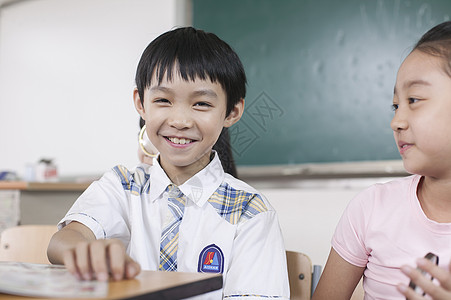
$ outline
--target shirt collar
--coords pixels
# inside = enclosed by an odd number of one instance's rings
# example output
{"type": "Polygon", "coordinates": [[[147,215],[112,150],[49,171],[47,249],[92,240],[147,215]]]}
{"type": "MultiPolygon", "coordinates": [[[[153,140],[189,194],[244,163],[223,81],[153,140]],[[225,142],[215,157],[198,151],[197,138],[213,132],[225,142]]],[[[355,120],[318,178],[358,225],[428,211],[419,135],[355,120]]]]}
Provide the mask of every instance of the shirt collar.
{"type": "Polygon", "coordinates": [[[154,159],[153,164],[150,169],[150,184],[149,195],[150,199],[152,202],[159,198],[166,188],[171,182],[167,175],[159,163],[158,159],[154,159]]]}
{"type": "MultiPolygon", "coordinates": [[[[212,160],[207,166],[178,187],[183,193],[188,198],[199,206],[203,206],[203,205],[217,189],[224,180],[225,174],[217,153],[213,149],[214,157],[212,160]]],[[[155,201],[164,192],[166,188],[171,182],[167,175],[158,162],[158,160],[154,160],[154,164],[150,171],[150,191],[149,195],[151,201],[155,201]]]]}

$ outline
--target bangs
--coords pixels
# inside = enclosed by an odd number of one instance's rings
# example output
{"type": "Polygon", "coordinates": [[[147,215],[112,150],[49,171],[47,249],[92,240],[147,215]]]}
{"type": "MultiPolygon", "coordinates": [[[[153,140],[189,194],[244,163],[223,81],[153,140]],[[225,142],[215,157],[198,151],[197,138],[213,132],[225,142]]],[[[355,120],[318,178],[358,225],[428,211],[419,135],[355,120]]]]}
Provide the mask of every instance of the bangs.
{"type": "Polygon", "coordinates": [[[161,84],[163,80],[172,81],[175,76],[179,76],[185,81],[195,81],[196,79],[205,80],[209,80],[213,82],[217,82],[217,75],[213,72],[209,72],[199,64],[193,62],[189,60],[184,64],[179,62],[178,57],[177,59],[157,62],[156,63],[154,68],[149,68],[148,72],[145,76],[150,79],[146,81],[145,88],[149,88],[153,84],[155,84],[155,80],[157,85],[161,84]]]}
{"type": "Polygon", "coordinates": [[[234,105],[242,98],[244,99],[246,92],[246,78],[244,69],[238,56],[229,45],[214,34],[188,27],[173,30],[163,34],[150,43],[143,53],[138,66],[135,79],[141,102],[144,97],[144,90],[154,84],[153,80],[157,80],[159,85],[165,79],[172,81],[174,77],[178,75],[185,81],[205,80],[209,80],[214,83],[219,83],[227,95],[227,114],[231,111],[234,105]]]}
{"type": "MultiPolygon", "coordinates": [[[[183,38],[168,40],[165,47],[156,48],[152,54],[154,60],[150,59],[151,63],[146,71],[145,78],[145,87],[152,85],[152,79],[155,77],[160,85],[164,78],[171,81],[176,70],[183,80],[189,81],[193,81],[197,78],[204,80],[210,79],[213,82],[219,82],[225,90],[227,87],[223,85],[235,70],[227,69],[230,64],[236,64],[238,57],[231,57],[230,53],[224,53],[224,49],[218,46],[218,41],[211,41],[211,37],[207,39],[197,36],[197,40],[183,38]]],[[[234,68],[241,68],[238,65],[234,68]]]]}

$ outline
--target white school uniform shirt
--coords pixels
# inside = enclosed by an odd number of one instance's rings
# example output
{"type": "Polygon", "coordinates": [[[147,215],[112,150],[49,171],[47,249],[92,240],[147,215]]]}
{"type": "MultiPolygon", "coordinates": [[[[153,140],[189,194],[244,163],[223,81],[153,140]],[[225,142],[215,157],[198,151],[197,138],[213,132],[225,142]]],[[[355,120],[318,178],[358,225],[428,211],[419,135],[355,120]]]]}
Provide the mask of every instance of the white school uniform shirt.
{"type": "MultiPolygon", "coordinates": [[[[289,299],[289,288],[284,244],[276,213],[266,198],[245,183],[224,172],[217,153],[207,167],[178,187],[187,198],[184,214],[179,229],[179,237],[177,257],[179,272],[219,272],[223,274],[224,284],[222,290],[205,294],[201,298],[216,299],[257,299],[268,298],[289,299]],[[212,264],[206,263],[206,255],[213,255],[212,264]]],[[[116,166],[91,185],[76,201],[58,225],[60,229],[72,221],[80,222],[91,229],[97,239],[117,238],[123,242],[129,255],[140,264],[143,270],[159,270],[160,240],[167,211],[168,194],[165,189],[172,183],[156,160],[153,166],[140,164],[132,172],[121,166],[116,166]]]]}

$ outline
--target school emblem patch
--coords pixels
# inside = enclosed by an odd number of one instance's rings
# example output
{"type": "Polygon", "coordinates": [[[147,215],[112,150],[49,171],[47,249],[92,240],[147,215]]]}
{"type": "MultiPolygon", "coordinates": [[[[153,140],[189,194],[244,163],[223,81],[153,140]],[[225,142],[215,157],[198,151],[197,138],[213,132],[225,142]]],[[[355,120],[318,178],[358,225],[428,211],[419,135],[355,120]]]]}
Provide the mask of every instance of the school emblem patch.
{"type": "Polygon", "coordinates": [[[214,244],[205,247],[201,252],[199,256],[198,267],[198,272],[207,273],[223,273],[224,263],[224,257],[222,252],[220,248],[214,244]]]}

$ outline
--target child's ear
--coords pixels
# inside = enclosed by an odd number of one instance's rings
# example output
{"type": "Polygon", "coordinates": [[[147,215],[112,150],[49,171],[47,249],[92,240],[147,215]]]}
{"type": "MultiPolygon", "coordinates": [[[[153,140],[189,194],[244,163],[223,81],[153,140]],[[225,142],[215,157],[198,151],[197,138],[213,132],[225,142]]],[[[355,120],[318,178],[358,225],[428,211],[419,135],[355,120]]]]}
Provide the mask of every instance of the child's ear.
{"type": "Polygon", "coordinates": [[[134,88],[133,93],[134,104],[137,111],[144,120],[144,118],[145,112],[144,107],[140,98],[137,88],[134,88]]]}
{"type": "Polygon", "coordinates": [[[244,107],[245,101],[243,98],[241,98],[238,103],[237,103],[229,114],[226,118],[224,123],[224,127],[229,127],[236,123],[238,121],[239,121],[244,111],[244,107]]]}

